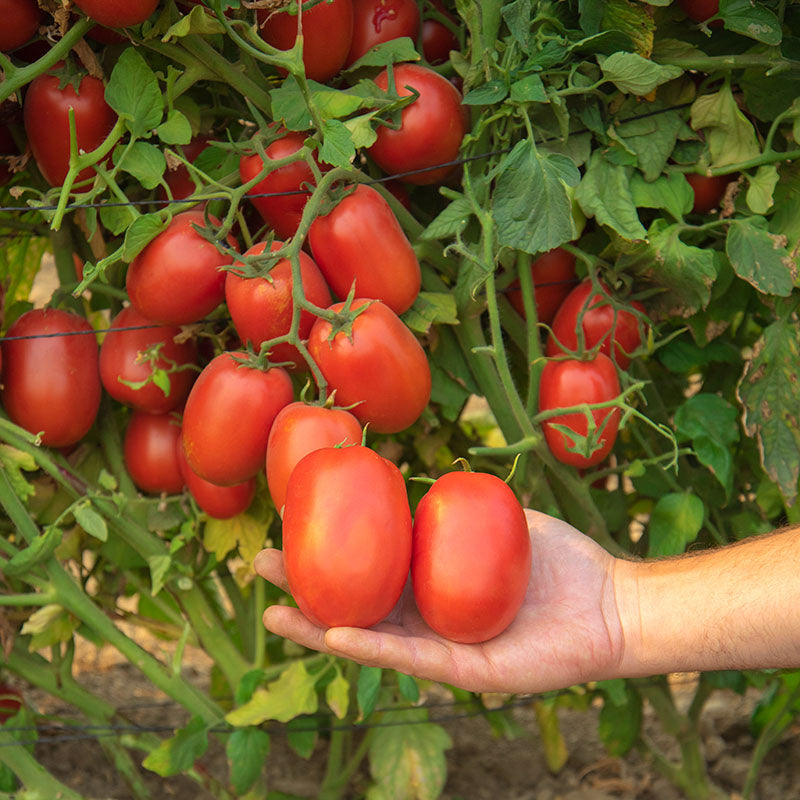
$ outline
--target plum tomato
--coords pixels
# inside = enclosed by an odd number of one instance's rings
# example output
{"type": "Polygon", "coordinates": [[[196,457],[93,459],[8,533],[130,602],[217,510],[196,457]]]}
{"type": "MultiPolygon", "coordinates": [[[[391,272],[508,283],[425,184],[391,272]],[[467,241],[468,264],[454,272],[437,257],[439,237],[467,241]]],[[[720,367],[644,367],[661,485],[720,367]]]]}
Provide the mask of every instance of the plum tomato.
{"type": "Polygon", "coordinates": [[[165,413],[183,405],[198,371],[190,367],[197,362],[197,347],[194,339],[177,342],[181,329],[177,326],[158,326],[137,312],[131,305],[120,311],[112,322],[100,347],[100,376],[107,393],[123,404],[151,413],[165,413]],[[157,379],[137,388],[128,384],[146,381],[156,371],[157,379]],[[148,351],[153,351],[155,358],[151,362],[145,358],[148,351]],[[177,369],[167,373],[172,367],[177,369]]]}
{"type": "Polygon", "coordinates": [[[41,19],[41,12],[36,0],[0,0],[0,17],[3,21],[0,27],[0,52],[10,52],[30,41],[37,33],[41,19]]]}
{"type": "Polygon", "coordinates": [[[18,713],[23,704],[23,699],[19,690],[4,681],[0,682],[0,725],[8,719],[18,713]]]}
{"type": "MultiPolygon", "coordinates": [[[[172,196],[175,200],[188,198],[196,192],[195,184],[185,164],[180,163],[173,169],[168,169],[164,176],[172,196]]],[[[192,162],[208,147],[211,140],[210,136],[204,135],[195,137],[187,144],[182,146],[182,153],[187,161],[192,162]]],[[[167,199],[166,193],[161,186],[160,199],[167,199]]]]}
{"type": "MultiPolygon", "coordinates": [[[[175,215],[166,229],[159,233],[133,260],[127,270],[126,286],[131,302],[138,312],[156,322],[177,325],[186,324],[200,320],[224,301],[226,268],[233,260],[218,250],[215,244],[202,237],[195,227],[206,227],[203,210],[190,210],[175,215]]],[[[226,244],[235,250],[237,246],[232,236],[228,236],[226,244]]],[[[219,220],[209,216],[211,226],[220,226],[219,220]]]]}
{"type": "MultiPolygon", "coordinates": [[[[431,386],[431,373],[425,353],[419,341],[394,312],[381,302],[358,298],[353,301],[351,308],[357,310],[366,307],[345,329],[334,331],[331,322],[322,318],[316,319],[309,336],[307,348],[329,385],[329,390],[336,390],[336,404],[345,407],[354,406],[350,412],[363,424],[369,425],[370,430],[379,433],[392,433],[401,431],[413,424],[423,412],[430,398],[431,386]]],[[[329,309],[339,313],[345,305],[337,302],[329,309]]]]}
{"type": "Polygon", "coordinates": [[[35,309],[22,314],[8,330],[2,346],[3,383],[2,404],[12,421],[32,433],[42,432],[42,443],[55,447],[66,447],[76,443],[87,434],[96,419],[102,392],[98,362],[98,345],[93,329],[85,319],[72,312],[55,309],[35,309]]]}
{"type": "Polygon", "coordinates": [[[687,16],[695,22],[701,23],[718,14],[719,10],[719,0],[678,0],[678,4],[687,16]]]}
{"type": "Polygon", "coordinates": [[[189,466],[204,479],[218,485],[229,486],[249,480],[264,468],[269,433],[278,411],[293,400],[293,387],[287,371],[277,367],[264,370],[242,363],[247,357],[246,352],[225,352],[215,357],[203,370],[193,386],[184,408],[182,436],[184,450],[189,466]]]}
{"type": "Polygon", "coordinates": [[[158,494],[164,492],[171,494],[180,493],[185,486],[177,454],[177,447],[180,441],[181,427],[179,417],[174,413],[152,414],[141,411],[133,411],[126,429],[123,445],[124,462],[129,475],[138,488],[144,492],[158,494]]]}
{"type": "Polygon", "coordinates": [[[694,198],[692,213],[706,214],[714,208],[718,208],[725,194],[727,188],[734,176],[730,175],[710,176],[699,173],[687,173],[685,176],[692,189],[694,198]]]}
{"type": "Polygon", "coordinates": [[[139,24],[148,18],[154,12],[159,0],[74,0],[74,4],[79,8],[89,17],[101,25],[112,28],[126,27],[139,24]]]}
{"type": "Polygon", "coordinates": [[[420,10],[415,0],[353,0],[354,25],[351,46],[344,65],[349,66],[379,44],[406,36],[416,42],[420,29],[420,10]]]}
{"type": "MultiPolygon", "coordinates": [[[[415,64],[403,63],[393,67],[394,87],[400,97],[411,95],[413,89],[420,94],[411,104],[401,110],[401,126],[397,129],[384,126],[378,128],[376,141],[367,151],[381,169],[390,174],[413,172],[402,177],[404,181],[418,185],[439,183],[454,171],[453,165],[434,168],[438,164],[447,164],[457,159],[462,139],[467,131],[467,111],[461,104],[461,94],[451,82],[431,69],[415,64]]],[[[374,79],[379,88],[386,91],[388,87],[388,73],[385,69],[374,79]]]]}
{"type": "Polygon", "coordinates": [[[372,187],[360,184],[340,201],[329,213],[316,217],[309,229],[308,240],[314,258],[326,280],[340,300],[345,299],[355,283],[355,296],[381,300],[398,315],[409,309],[420,291],[421,281],[420,266],[414,250],[386,200],[372,187]]]}
{"type": "MultiPolygon", "coordinates": [[[[541,373],[539,392],[539,412],[583,404],[601,403],[612,400],[620,394],[620,385],[615,366],[605,354],[599,352],[594,359],[586,361],[571,359],[559,361],[548,361],[541,373]]],[[[596,465],[603,461],[612,449],[616,440],[620,418],[620,408],[609,408],[591,410],[597,431],[599,448],[588,457],[568,449],[577,443],[554,425],[565,426],[581,436],[587,436],[588,422],[584,412],[573,412],[551,417],[542,423],[545,439],[553,456],[563,463],[583,469],[596,465]]]]}
{"type": "MultiPolygon", "coordinates": [[[[448,26],[437,19],[429,18],[422,21],[421,38],[423,56],[428,63],[435,65],[448,61],[451,50],[459,50],[459,40],[448,26]]],[[[453,17],[444,7],[440,0],[433,0],[433,5],[437,11],[451,20],[455,21],[453,17]]]]}
{"type": "Polygon", "coordinates": [[[338,448],[322,448],[309,453],[298,462],[289,478],[283,522],[283,547],[287,578],[292,595],[303,613],[317,625],[370,627],[386,617],[398,601],[407,579],[410,565],[412,521],[403,477],[396,466],[370,449],[359,445],[338,448]]]}
{"type": "Polygon", "coordinates": [[[293,469],[303,456],[317,449],[362,443],[362,429],[357,419],[346,410],[312,405],[296,401],[284,407],[278,414],[270,432],[266,456],[266,472],[269,489],[275,507],[281,514],[285,502],[287,485],[293,469]]]}
{"type": "Polygon", "coordinates": [[[495,637],[511,624],[523,602],[530,578],[532,553],[529,531],[522,506],[506,483],[494,475],[475,472],[451,472],[440,477],[420,500],[415,513],[413,527],[411,574],[415,601],[422,617],[431,628],[445,638],[462,643],[479,643],[495,637]]]}
{"type": "MultiPolygon", "coordinates": [[[[256,350],[267,340],[286,334],[290,331],[293,314],[293,284],[292,267],[289,259],[281,258],[271,269],[268,277],[245,277],[234,269],[227,272],[225,287],[226,302],[237,332],[243,342],[250,342],[256,350]]],[[[306,299],[324,309],[331,303],[331,295],[325,280],[316,263],[304,251],[299,252],[301,282],[306,299]]],[[[295,346],[282,342],[272,347],[269,354],[270,360],[275,363],[290,363],[290,369],[301,369],[305,363],[295,346]]],[[[315,318],[309,311],[304,309],[300,312],[299,335],[302,340],[307,339],[315,318]]],[[[245,254],[249,256],[260,255],[266,250],[266,243],[259,243],[250,248],[245,254]]],[[[273,241],[271,248],[274,252],[283,246],[283,242],[273,241]]]]}
{"type": "MultiPolygon", "coordinates": [[[[531,274],[534,286],[535,302],[538,322],[550,325],[560,305],[578,282],[575,270],[575,256],[560,246],[537,257],[531,264],[531,274]]],[[[508,301],[524,318],[525,314],[522,294],[518,279],[512,283],[507,295],[508,301]]]]}

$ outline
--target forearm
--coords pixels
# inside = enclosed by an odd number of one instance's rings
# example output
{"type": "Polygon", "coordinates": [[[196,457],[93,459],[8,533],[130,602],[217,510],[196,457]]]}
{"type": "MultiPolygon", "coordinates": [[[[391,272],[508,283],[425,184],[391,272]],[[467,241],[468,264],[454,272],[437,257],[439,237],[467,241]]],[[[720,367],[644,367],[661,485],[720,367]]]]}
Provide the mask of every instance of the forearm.
{"type": "Polygon", "coordinates": [[[623,678],[679,671],[759,668],[800,667],[800,526],[746,541],[740,544],[673,559],[638,562],[617,562],[615,570],[615,589],[625,641],[620,670],[623,678]]]}

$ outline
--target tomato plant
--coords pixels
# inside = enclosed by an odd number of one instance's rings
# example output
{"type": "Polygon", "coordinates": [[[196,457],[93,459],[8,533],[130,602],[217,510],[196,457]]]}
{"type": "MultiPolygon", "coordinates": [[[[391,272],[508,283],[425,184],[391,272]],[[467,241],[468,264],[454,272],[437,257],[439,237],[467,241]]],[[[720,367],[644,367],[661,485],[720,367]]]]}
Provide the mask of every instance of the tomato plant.
{"type": "MultiPolygon", "coordinates": [[[[601,403],[615,399],[620,393],[620,384],[614,364],[605,354],[599,352],[594,359],[586,361],[571,359],[547,362],[541,374],[539,396],[539,412],[578,405],[601,403]]],[[[562,463],[583,469],[599,464],[607,457],[615,443],[620,419],[620,408],[591,409],[598,447],[588,456],[576,451],[577,440],[555,426],[562,426],[585,438],[589,435],[589,424],[584,412],[574,412],[550,417],[542,423],[544,435],[551,452],[562,463]]]]}
{"type": "MultiPolygon", "coordinates": [[[[381,302],[358,298],[352,304],[353,311],[363,310],[342,330],[335,330],[329,320],[318,318],[311,329],[307,346],[310,353],[332,390],[336,390],[336,403],[345,407],[354,406],[350,411],[363,424],[368,424],[371,430],[381,433],[398,432],[408,427],[419,418],[429,401],[431,389],[431,373],[426,356],[418,340],[393,311],[381,302]]],[[[337,303],[330,307],[330,311],[341,312],[345,304],[337,303]]]]}
{"type": "Polygon", "coordinates": [[[411,556],[411,516],[403,478],[396,466],[367,447],[357,446],[318,449],[303,457],[294,468],[288,482],[283,521],[283,546],[286,572],[292,594],[303,612],[318,625],[328,626],[341,625],[369,627],[386,617],[398,601],[407,579],[411,556]]]}
{"type": "MultiPolygon", "coordinates": [[[[568,351],[574,352],[579,350],[582,336],[584,350],[591,350],[600,342],[600,352],[610,357],[624,370],[630,364],[630,355],[641,346],[643,322],[634,313],[623,308],[615,308],[605,297],[602,290],[596,289],[591,279],[586,279],[572,290],[560,306],[552,322],[552,332],[548,338],[546,354],[551,357],[568,351]]],[[[629,306],[644,314],[644,305],[634,300],[629,306]]]]}
{"type": "MultiPolygon", "coordinates": [[[[156,322],[180,325],[196,321],[215,309],[224,299],[226,273],[223,268],[230,265],[233,259],[221,253],[214,244],[201,236],[197,229],[206,225],[203,211],[191,210],[176,215],[165,230],[160,233],[133,259],[127,270],[126,286],[131,302],[138,312],[156,322]]],[[[236,241],[230,235],[225,242],[231,248],[236,249],[236,241]]],[[[219,220],[210,216],[210,224],[219,226],[219,220]]]]}
{"type": "Polygon", "coordinates": [[[130,306],[125,308],[114,318],[100,348],[99,363],[101,381],[107,392],[119,402],[150,413],[165,413],[181,406],[186,398],[197,373],[192,367],[197,360],[197,347],[193,338],[176,342],[182,331],[178,326],[156,326],[130,306]]]}
{"type": "Polygon", "coordinates": [[[293,388],[287,372],[280,368],[260,369],[236,359],[247,359],[244,352],[226,352],[217,356],[205,367],[192,388],[184,409],[182,436],[184,450],[189,466],[201,477],[215,484],[227,486],[243,482],[253,477],[264,468],[269,433],[277,413],[293,399],[293,388]]]}
{"type": "MultiPolygon", "coordinates": [[[[302,12],[303,60],[306,76],[311,79],[323,83],[334,77],[344,65],[349,52],[353,35],[353,0],[326,0],[302,12]]],[[[261,35],[267,43],[278,49],[287,50],[293,46],[298,32],[299,16],[291,6],[288,10],[269,8],[257,9],[257,22],[261,35]]]]}
{"type": "Polygon", "coordinates": [[[3,385],[2,404],[12,421],[33,433],[42,433],[42,443],[55,447],[64,447],[74,444],[87,434],[94,422],[99,408],[102,389],[99,375],[97,342],[92,328],[86,320],[74,313],[55,309],[27,311],[10,327],[2,344],[3,385]]]}
{"type": "Polygon", "coordinates": [[[0,17],[4,21],[0,31],[0,51],[5,52],[12,51],[30,41],[37,32],[41,19],[41,13],[36,0],[0,0],[0,17]]]}
{"type": "Polygon", "coordinates": [[[344,66],[351,65],[374,47],[383,42],[402,37],[408,37],[416,41],[420,28],[420,13],[418,5],[412,0],[353,0],[353,11],[354,21],[351,45],[344,66]]]}
{"type": "MultiPolygon", "coordinates": [[[[70,151],[69,111],[74,114],[76,143],[79,150],[88,152],[97,148],[111,131],[117,116],[105,101],[103,81],[90,75],[85,75],[61,87],[59,75],[55,72],[46,72],[35,78],[28,87],[23,104],[25,134],[36,163],[44,179],[53,186],[63,183],[69,171],[70,151]]],[[[76,181],[84,181],[93,177],[94,169],[88,166],[77,175],[76,181]]]]}
{"type": "MultiPolygon", "coordinates": [[[[243,342],[250,342],[256,350],[266,341],[289,333],[293,315],[292,290],[293,286],[292,265],[288,259],[283,258],[273,265],[267,277],[245,277],[243,273],[234,269],[228,271],[225,284],[225,296],[229,312],[238,333],[243,342]]],[[[305,298],[316,305],[325,308],[331,303],[330,291],[316,263],[305,252],[300,251],[298,255],[301,280],[305,298]]],[[[288,362],[295,370],[305,365],[295,346],[285,343],[272,346],[269,355],[272,362],[279,363],[288,362]]],[[[315,318],[309,311],[303,309],[300,313],[298,336],[303,340],[307,339],[315,318]]],[[[258,243],[248,250],[246,256],[262,255],[267,247],[266,243],[258,243]]],[[[283,246],[283,242],[273,241],[271,250],[278,250],[283,246]]]]}
{"type": "MultiPolygon", "coordinates": [[[[387,173],[413,173],[401,176],[405,182],[422,185],[440,182],[453,172],[453,165],[432,168],[456,160],[467,126],[466,110],[461,105],[461,94],[448,80],[432,70],[415,64],[400,64],[393,68],[393,89],[401,97],[412,95],[412,89],[420,95],[408,106],[401,111],[400,128],[382,127],[378,129],[376,142],[367,150],[374,161],[387,173]]],[[[388,71],[382,71],[374,81],[385,92],[389,85],[388,71]]]]}
{"type": "Polygon", "coordinates": [[[74,0],[74,4],[88,16],[100,24],[112,28],[126,27],[139,24],[148,18],[154,12],[159,0],[74,0]]]}
{"type": "Polygon", "coordinates": [[[414,515],[411,572],[415,600],[420,613],[429,626],[445,638],[462,643],[477,643],[496,637],[511,624],[523,601],[529,583],[531,567],[531,544],[524,512],[512,489],[499,478],[491,474],[474,472],[450,472],[438,478],[419,503],[414,515]]]}
{"type": "Polygon", "coordinates": [[[287,485],[292,471],[301,458],[314,450],[329,447],[359,444],[362,440],[362,429],[357,419],[346,410],[297,402],[291,403],[280,410],[271,429],[266,452],[266,473],[269,489],[275,508],[281,513],[285,502],[287,485]]]}
{"type": "MultiPolygon", "coordinates": [[[[558,309],[578,281],[575,272],[575,255],[560,247],[540,255],[531,262],[531,274],[535,291],[535,302],[538,322],[550,325],[558,309]]],[[[519,288],[519,280],[515,280],[507,294],[508,299],[512,305],[521,315],[525,316],[522,292],[519,288]]]]}
{"type": "Polygon", "coordinates": [[[126,468],[137,487],[145,492],[174,494],[183,490],[184,482],[176,452],[181,433],[180,418],[173,413],[153,414],[142,411],[133,411],[128,422],[124,439],[124,456],[126,468]]]}
{"type": "Polygon", "coordinates": [[[421,282],[420,266],[412,247],[390,207],[378,191],[361,183],[328,213],[316,217],[309,230],[308,240],[313,256],[328,283],[339,298],[344,300],[355,284],[355,296],[381,300],[398,315],[409,309],[419,293],[421,282]]]}

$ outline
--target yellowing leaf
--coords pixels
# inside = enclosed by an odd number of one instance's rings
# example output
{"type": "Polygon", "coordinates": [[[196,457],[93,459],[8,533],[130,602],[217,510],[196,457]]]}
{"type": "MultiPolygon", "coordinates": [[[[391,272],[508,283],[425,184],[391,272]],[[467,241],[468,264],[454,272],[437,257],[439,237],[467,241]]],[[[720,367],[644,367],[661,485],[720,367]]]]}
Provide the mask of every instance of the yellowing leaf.
{"type": "Polygon", "coordinates": [[[251,565],[257,553],[265,546],[270,520],[264,522],[257,520],[246,512],[228,519],[210,519],[205,523],[203,539],[203,544],[206,550],[214,554],[220,562],[228,553],[238,546],[242,558],[251,565]]]}

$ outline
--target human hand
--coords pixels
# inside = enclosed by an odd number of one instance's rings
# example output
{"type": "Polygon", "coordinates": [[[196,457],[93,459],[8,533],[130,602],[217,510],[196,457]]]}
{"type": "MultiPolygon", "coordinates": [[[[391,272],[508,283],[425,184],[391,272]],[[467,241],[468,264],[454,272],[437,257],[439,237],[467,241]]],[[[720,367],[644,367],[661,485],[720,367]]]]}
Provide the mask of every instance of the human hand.
{"type": "MultiPolygon", "coordinates": [[[[526,513],[532,544],[532,571],[525,600],[512,624],[499,636],[480,644],[459,644],[440,637],[420,618],[409,583],[390,617],[369,629],[338,627],[326,629],[314,625],[298,608],[276,605],[267,608],[263,616],[265,626],[273,632],[312,649],[345,657],[366,665],[391,668],[407,674],[476,691],[516,693],[541,692],[614,676],[623,656],[624,638],[614,590],[614,572],[617,561],[595,542],[561,520],[527,509],[526,513]]],[[[268,548],[257,555],[254,566],[260,576],[289,591],[280,550],[268,548]]]]}

